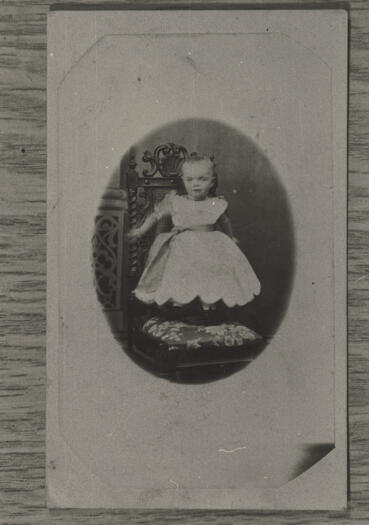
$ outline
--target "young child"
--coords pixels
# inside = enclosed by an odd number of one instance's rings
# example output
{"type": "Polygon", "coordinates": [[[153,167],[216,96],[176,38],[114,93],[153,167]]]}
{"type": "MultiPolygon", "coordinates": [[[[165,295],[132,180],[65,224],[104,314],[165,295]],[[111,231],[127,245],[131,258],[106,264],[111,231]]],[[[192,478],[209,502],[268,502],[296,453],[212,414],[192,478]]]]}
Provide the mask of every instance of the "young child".
{"type": "Polygon", "coordinates": [[[260,283],[247,259],[238,247],[226,212],[227,203],[224,199],[215,197],[216,178],[212,161],[208,158],[197,155],[184,161],[181,170],[182,179],[186,194],[181,196],[172,191],[164,198],[140,227],[132,229],[128,235],[130,240],[134,240],[145,234],[164,216],[170,216],[174,227],[170,232],[159,234],[152,244],[144,271],[134,293],[139,300],[148,304],[180,306],[187,305],[196,299],[200,301],[204,310],[213,309],[221,300],[228,307],[241,306],[253,300],[260,292],[260,283]]]}

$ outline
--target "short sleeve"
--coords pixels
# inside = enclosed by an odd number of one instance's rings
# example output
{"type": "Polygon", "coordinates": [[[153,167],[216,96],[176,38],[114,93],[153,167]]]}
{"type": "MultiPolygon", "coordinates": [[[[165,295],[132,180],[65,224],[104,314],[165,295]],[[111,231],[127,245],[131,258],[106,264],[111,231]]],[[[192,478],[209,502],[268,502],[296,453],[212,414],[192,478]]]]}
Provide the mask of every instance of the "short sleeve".
{"type": "Polygon", "coordinates": [[[172,215],[173,203],[173,199],[175,195],[175,191],[169,191],[165,196],[159,203],[155,205],[154,212],[158,219],[162,218],[164,216],[168,215],[172,215]]]}
{"type": "Polygon", "coordinates": [[[218,214],[218,218],[220,218],[226,211],[228,207],[228,202],[222,197],[218,197],[216,200],[216,210],[218,214]]]}

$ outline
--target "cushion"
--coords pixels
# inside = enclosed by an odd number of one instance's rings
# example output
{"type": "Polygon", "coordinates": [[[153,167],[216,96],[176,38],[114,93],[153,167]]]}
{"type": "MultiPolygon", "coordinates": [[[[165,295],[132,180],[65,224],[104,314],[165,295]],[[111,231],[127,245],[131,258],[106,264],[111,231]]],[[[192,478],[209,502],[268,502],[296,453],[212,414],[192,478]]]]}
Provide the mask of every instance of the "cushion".
{"type": "Polygon", "coordinates": [[[141,332],[160,343],[166,343],[168,350],[193,349],[200,349],[206,347],[217,347],[228,348],[230,351],[261,340],[261,336],[246,326],[237,322],[231,322],[210,326],[194,324],[187,322],[175,320],[165,320],[155,316],[145,321],[141,327],[141,332]]]}

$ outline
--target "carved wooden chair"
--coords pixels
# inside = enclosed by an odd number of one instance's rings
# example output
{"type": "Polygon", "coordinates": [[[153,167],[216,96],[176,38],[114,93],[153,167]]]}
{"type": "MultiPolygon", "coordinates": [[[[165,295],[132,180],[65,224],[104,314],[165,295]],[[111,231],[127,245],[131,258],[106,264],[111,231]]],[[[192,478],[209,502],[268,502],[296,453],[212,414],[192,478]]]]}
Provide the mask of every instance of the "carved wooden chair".
{"type": "MultiPolygon", "coordinates": [[[[128,270],[125,285],[125,297],[128,322],[128,340],[131,354],[139,356],[160,374],[170,376],[195,367],[210,367],[244,363],[252,360],[260,350],[261,337],[245,326],[239,324],[216,326],[203,326],[169,319],[138,301],[132,292],[135,288],[144,269],[147,257],[152,241],[159,232],[168,231],[172,228],[170,220],[162,219],[155,230],[150,232],[136,242],[126,243],[123,250],[126,255],[125,264],[128,270]]],[[[127,229],[140,225],[153,210],[155,205],[163,199],[167,192],[174,190],[181,191],[180,166],[190,155],[184,146],[169,143],[156,147],[153,153],[145,151],[141,159],[150,166],[138,171],[135,156],[132,152],[127,167],[121,167],[126,171],[121,174],[121,180],[125,182],[125,188],[127,192],[128,209],[127,229]]]]}

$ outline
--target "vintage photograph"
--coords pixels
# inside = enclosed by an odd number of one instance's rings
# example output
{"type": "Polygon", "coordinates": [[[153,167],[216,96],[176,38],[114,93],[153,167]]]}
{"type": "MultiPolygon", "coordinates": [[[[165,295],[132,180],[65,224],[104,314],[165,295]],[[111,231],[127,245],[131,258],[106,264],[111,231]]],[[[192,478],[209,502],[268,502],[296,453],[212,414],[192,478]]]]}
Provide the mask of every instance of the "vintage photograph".
{"type": "Polygon", "coordinates": [[[275,510],[343,510],[347,503],[346,329],[347,14],[340,10],[130,10],[114,11],[53,10],[48,19],[48,88],[47,481],[48,505],[52,508],[173,508],[275,510]]]}
{"type": "Polygon", "coordinates": [[[294,232],[288,199],[283,183],[270,162],[254,141],[223,122],[201,119],[187,119],[169,124],[150,134],[123,156],[119,169],[112,177],[102,199],[96,218],[96,230],[92,240],[96,292],[114,333],[131,357],[151,371],[171,380],[191,382],[207,381],[226,376],[242,368],[259,354],[276,332],[287,306],[294,273],[294,232]],[[173,142],[160,143],[165,140],[183,140],[184,144],[173,142]]]}

